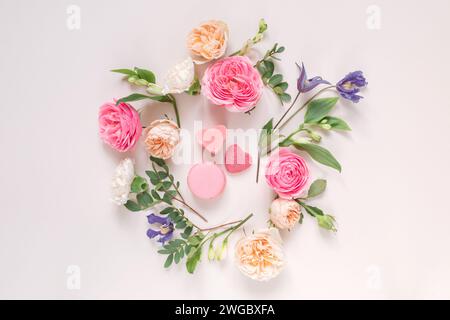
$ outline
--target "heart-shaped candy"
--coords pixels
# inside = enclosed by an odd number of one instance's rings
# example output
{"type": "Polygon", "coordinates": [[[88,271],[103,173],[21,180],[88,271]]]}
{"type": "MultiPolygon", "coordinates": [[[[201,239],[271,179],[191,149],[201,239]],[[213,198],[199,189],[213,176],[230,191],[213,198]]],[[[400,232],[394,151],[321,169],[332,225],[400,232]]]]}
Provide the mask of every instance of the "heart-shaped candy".
{"type": "Polygon", "coordinates": [[[209,128],[204,129],[198,132],[197,133],[197,140],[202,146],[204,148],[213,155],[218,154],[223,147],[224,142],[226,138],[226,134],[227,128],[222,125],[217,125],[217,126],[209,128]]]}
{"type": "Polygon", "coordinates": [[[238,173],[243,171],[249,168],[252,163],[252,159],[249,153],[243,151],[237,144],[233,144],[228,147],[225,154],[225,167],[228,172],[233,173],[238,173]]]}

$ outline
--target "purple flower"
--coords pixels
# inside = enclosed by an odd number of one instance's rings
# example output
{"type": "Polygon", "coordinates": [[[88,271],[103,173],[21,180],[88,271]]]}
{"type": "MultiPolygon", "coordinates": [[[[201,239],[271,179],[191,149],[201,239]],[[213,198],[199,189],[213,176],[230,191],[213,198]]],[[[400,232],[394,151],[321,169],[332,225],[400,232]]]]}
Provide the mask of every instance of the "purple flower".
{"type": "Polygon", "coordinates": [[[298,67],[300,72],[300,75],[297,81],[297,88],[299,92],[304,93],[309,91],[313,89],[320,84],[331,84],[327,81],[322,79],[321,77],[317,76],[307,80],[307,76],[305,68],[303,62],[301,67],[297,64],[298,67]]]}
{"type": "Polygon", "coordinates": [[[357,95],[361,88],[365,87],[368,83],[363,75],[362,71],[355,71],[348,74],[341,80],[336,84],[336,88],[340,95],[344,98],[350,100],[355,103],[359,102],[360,99],[364,97],[357,95]]]}
{"type": "Polygon", "coordinates": [[[157,230],[152,229],[148,229],[147,236],[151,239],[160,236],[157,241],[163,244],[172,238],[174,229],[174,226],[170,218],[158,216],[153,213],[147,216],[148,222],[149,224],[156,225],[157,230]]]}

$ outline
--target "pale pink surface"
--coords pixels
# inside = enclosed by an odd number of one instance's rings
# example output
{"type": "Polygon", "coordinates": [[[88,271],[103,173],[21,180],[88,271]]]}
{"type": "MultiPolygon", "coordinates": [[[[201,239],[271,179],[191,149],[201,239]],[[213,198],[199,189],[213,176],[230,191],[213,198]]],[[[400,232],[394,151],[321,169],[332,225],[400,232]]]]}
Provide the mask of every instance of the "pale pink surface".
{"type": "Polygon", "coordinates": [[[263,85],[259,72],[253,66],[249,58],[245,56],[234,56],[221,59],[208,67],[202,79],[202,94],[208,98],[214,104],[226,107],[228,110],[236,112],[244,112],[248,111],[254,107],[261,97],[263,85]]]}
{"type": "Polygon", "coordinates": [[[267,166],[265,175],[267,183],[281,198],[288,199],[296,198],[301,195],[305,188],[309,179],[309,171],[305,160],[300,156],[296,154],[287,148],[280,148],[278,152],[272,155],[267,166]]]}
{"type": "Polygon", "coordinates": [[[218,153],[223,147],[226,138],[226,134],[227,128],[222,125],[218,125],[211,128],[206,128],[198,132],[197,133],[197,140],[200,144],[204,148],[209,152],[214,155],[218,153]]]}
{"type": "Polygon", "coordinates": [[[211,162],[195,164],[189,171],[187,181],[188,181],[188,185],[192,193],[197,197],[203,199],[212,199],[217,197],[223,192],[226,185],[226,177],[223,171],[218,166],[211,162]]]}
{"type": "Polygon", "coordinates": [[[233,144],[227,148],[225,155],[225,167],[228,172],[233,173],[238,173],[248,169],[252,163],[252,159],[249,153],[242,150],[237,144],[233,144]]]}
{"type": "Polygon", "coordinates": [[[142,129],[138,112],[130,105],[126,103],[121,103],[117,105],[114,103],[106,103],[100,107],[99,114],[99,132],[102,140],[116,150],[120,152],[125,152],[132,148],[136,143],[141,135],[142,129]]]}

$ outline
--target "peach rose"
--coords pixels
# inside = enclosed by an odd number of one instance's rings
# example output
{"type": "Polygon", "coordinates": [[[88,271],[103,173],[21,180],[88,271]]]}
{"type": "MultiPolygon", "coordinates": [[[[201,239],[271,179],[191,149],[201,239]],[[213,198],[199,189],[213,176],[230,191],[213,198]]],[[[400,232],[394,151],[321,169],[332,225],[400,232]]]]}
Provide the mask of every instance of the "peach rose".
{"type": "Polygon", "coordinates": [[[270,208],[270,220],[277,228],[282,229],[289,229],[294,228],[295,224],[299,222],[301,215],[301,209],[300,204],[293,200],[290,200],[279,198],[273,201],[270,208]]]}
{"type": "Polygon", "coordinates": [[[176,123],[170,120],[165,119],[163,120],[156,120],[151,123],[149,127],[144,130],[144,134],[145,138],[144,142],[148,153],[152,156],[166,160],[172,157],[176,147],[180,141],[180,130],[176,123]]]}
{"type": "Polygon", "coordinates": [[[228,27],[224,22],[215,20],[210,20],[193,29],[187,37],[187,46],[191,54],[193,61],[198,64],[202,64],[221,57],[224,55],[227,46],[228,38],[228,27]]]}
{"type": "Polygon", "coordinates": [[[261,230],[239,240],[235,248],[235,261],[240,271],[245,275],[255,280],[262,281],[266,281],[278,276],[284,265],[284,257],[281,244],[282,242],[278,230],[272,227],[271,229],[261,230]]]}

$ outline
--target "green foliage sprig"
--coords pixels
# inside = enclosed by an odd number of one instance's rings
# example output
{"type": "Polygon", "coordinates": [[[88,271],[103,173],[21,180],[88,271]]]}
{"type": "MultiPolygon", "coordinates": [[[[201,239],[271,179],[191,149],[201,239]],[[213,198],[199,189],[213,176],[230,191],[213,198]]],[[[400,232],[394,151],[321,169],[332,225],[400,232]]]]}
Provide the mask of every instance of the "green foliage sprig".
{"type": "Polygon", "coordinates": [[[291,100],[291,97],[286,91],[288,87],[288,83],[283,80],[283,74],[274,74],[275,68],[274,60],[280,60],[276,55],[285,51],[285,47],[281,46],[280,48],[276,42],[273,47],[267,51],[263,58],[256,63],[256,67],[260,74],[262,78],[263,83],[272,89],[273,92],[277,95],[280,100],[282,104],[291,100]]]}
{"type": "Polygon", "coordinates": [[[258,43],[263,40],[264,34],[268,28],[267,24],[264,19],[260,19],[258,27],[258,30],[255,36],[247,40],[241,49],[231,54],[230,56],[241,55],[246,55],[252,47],[258,43]]]}
{"type": "MultiPolygon", "coordinates": [[[[162,87],[156,84],[156,76],[152,71],[140,68],[135,67],[134,69],[115,69],[110,71],[122,74],[126,76],[127,81],[133,84],[138,86],[142,86],[146,87],[146,91],[151,95],[147,95],[138,93],[133,93],[116,101],[116,105],[123,102],[132,102],[141,100],[148,99],[155,101],[166,103],[170,103],[173,107],[176,119],[177,124],[181,129],[181,122],[176,100],[172,94],[163,94],[162,87]]],[[[199,94],[199,87],[194,87],[191,92],[192,87],[198,80],[191,85],[190,94],[199,94]]]]}
{"type": "MultiPolygon", "coordinates": [[[[335,226],[335,219],[332,215],[326,214],[320,208],[312,206],[306,204],[306,201],[321,194],[325,191],[327,184],[326,180],[322,179],[316,179],[311,185],[308,191],[307,198],[301,198],[295,200],[304,208],[307,213],[317,220],[318,225],[322,228],[336,232],[337,230],[335,226]]],[[[302,223],[302,220],[299,221],[302,223]]]]}
{"type": "Polygon", "coordinates": [[[128,200],[125,206],[128,210],[135,212],[145,210],[162,203],[166,205],[158,214],[168,216],[178,231],[176,236],[174,232],[174,237],[157,252],[167,256],[164,265],[166,268],[170,267],[173,263],[178,264],[185,258],[186,268],[189,273],[193,273],[201,259],[203,247],[209,243],[208,260],[222,260],[227,249],[229,237],[252,217],[252,214],[242,220],[227,223],[209,228],[201,228],[192,222],[185,214],[184,210],[174,205],[174,201],[185,206],[204,221],[207,222],[204,216],[187,204],[179,190],[180,184],[170,172],[169,168],[164,160],[150,156],[151,166],[151,170],[145,171],[148,179],[140,176],[135,177],[131,185],[131,194],[133,199],[128,200]],[[222,242],[220,246],[215,247],[213,242],[222,237],[222,242]],[[225,229],[214,233],[213,230],[225,229]],[[214,254],[210,254],[213,250],[214,254]]]}

